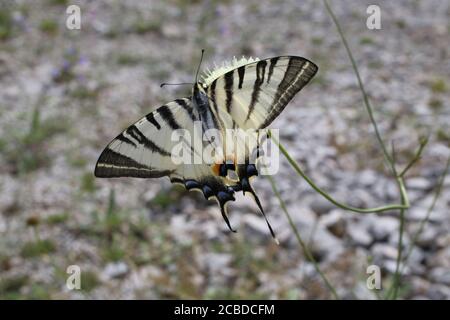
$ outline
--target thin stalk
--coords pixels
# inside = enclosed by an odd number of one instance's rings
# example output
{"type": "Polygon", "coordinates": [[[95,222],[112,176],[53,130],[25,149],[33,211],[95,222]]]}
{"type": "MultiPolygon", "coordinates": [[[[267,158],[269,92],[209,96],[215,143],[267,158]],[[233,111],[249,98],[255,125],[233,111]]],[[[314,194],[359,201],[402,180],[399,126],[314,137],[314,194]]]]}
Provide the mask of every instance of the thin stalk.
{"type": "Polygon", "coordinates": [[[385,158],[389,164],[391,170],[395,177],[397,176],[395,166],[393,161],[387,150],[387,149],[379,131],[378,126],[375,120],[370,102],[364,86],[357,66],[354,58],[347,41],[342,30],[338,21],[333,11],[327,1],[328,0],[323,0],[326,8],[332,19],[340,36],[352,65],[355,74],[361,91],[366,109],[375,132],[376,137],[382,149],[385,158]]]}
{"type": "Polygon", "coordinates": [[[418,149],[415,154],[415,155],[411,161],[409,163],[402,171],[399,175],[401,177],[403,177],[408,171],[421,157],[421,155],[428,141],[428,138],[427,138],[420,140],[420,144],[418,149]]]}
{"type": "Polygon", "coordinates": [[[274,179],[269,175],[267,175],[274,193],[277,198],[284,213],[289,222],[290,226],[294,233],[297,241],[302,249],[304,254],[308,260],[312,263],[316,271],[320,276],[325,284],[332,294],[335,299],[339,300],[340,298],[335,289],[329,281],[325,275],[320,269],[318,264],[308,247],[305,243],[301,237],[295,224],[292,219],[282,198],[276,186],[274,179]]]}
{"type": "Polygon", "coordinates": [[[400,264],[402,260],[402,244],[405,221],[405,211],[409,206],[409,202],[404,183],[403,176],[420,157],[426,142],[421,143],[416,156],[404,170],[399,175],[396,170],[394,159],[389,154],[380,133],[373,114],[373,110],[361,79],[358,68],[347,41],[334,13],[327,1],[328,0],[323,0],[326,8],[332,19],[340,36],[352,65],[353,69],[358,81],[359,87],[363,96],[364,103],[376,135],[376,137],[383,152],[385,158],[388,163],[392,173],[396,178],[401,197],[401,202],[403,206],[400,210],[399,220],[400,218],[399,238],[397,258],[393,286],[393,298],[395,299],[397,296],[400,277],[400,264]]]}
{"type": "MultiPolygon", "coordinates": [[[[426,216],[421,221],[418,229],[415,233],[412,238],[411,243],[403,259],[403,264],[401,265],[399,273],[401,274],[414,248],[416,243],[423,231],[425,226],[428,222],[431,214],[433,211],[438,199],[440,196],[442,191],[446,176],[450,166],[450,157],[449,157],[446,164],[445,168],[440,178],[431,204],[427,211],[426,216]]],[[[386,298],[391,298],[391,294],[395,300],[397,292],[394,288],[396,284],[394,277],[394,281],[386,294],[386,298]]]]}
{"type": "Polygon", "coordinates": [[[420,224],[418,229],[414,235],[411,242],[410,246],[406,254],[404,260],[405,264],[409,258],[414,247],[416,243],[423,231],[425,226],[428,222],[431,214],[433,211],[439,197],[440,197],[446,177],[448,171],[450,166],[450,156],[447,160],[446,166],[442,174],[438,183],[434,197],[430,206],[427,211],[426,215],[420,224]]]}
{"type": "Polygon", "coordinates": [[[393,284],[392,283],[393,291],[392,297],[395,301],[396,300],[400,283],[400,278],[402,273],[400,270],[401,263],[402,259],[403,247],[403,236],[405,224],[405,210],[403,209],[401,210],[400,211],[400,215],[399,219],[400,221],[399,232],[397,250],[396,268],[395,270],[393,284]]]}
{"type": "Polygon", "coordinates": [[[315,184],[303,171],[298,164],[290,155],[283,145],[275,138],[271,135],[270,135],[272,139],[279,148],[282,153],[286,158],[291,165],[295,170],[312,188],[329,201],[340,208],[351,211],[364,214],[371,213],[377,213],[392,210],[401,209],[405,209],[409,208],[409,202],[407,194],[405,189],[404,184],[402,179],[400,179],[401,184],[400,186],[400,190],[406,202],[402,204],[397,204],[389,205],[373,208],[364,209],[355,207],[349,206],[340,202],[336,200],[332,197],[326,192],[315,184]]]}

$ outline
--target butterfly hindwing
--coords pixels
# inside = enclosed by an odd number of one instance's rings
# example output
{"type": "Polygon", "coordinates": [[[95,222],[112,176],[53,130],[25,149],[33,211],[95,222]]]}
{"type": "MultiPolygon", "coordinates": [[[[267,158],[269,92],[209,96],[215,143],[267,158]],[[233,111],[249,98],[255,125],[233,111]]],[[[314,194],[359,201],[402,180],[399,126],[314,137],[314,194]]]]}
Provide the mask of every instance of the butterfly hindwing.
{"type": "Polygon", "coordinates": [[[204,145],[201,135],[195,134],[194,127],[198,116],[192,105],[191,98],[182,98],[166,104],[142,118],[125,130],[109,143],[99,157],[95,170],[95,176],[101,178],[124,177],[153,178],[168,176],[172,182],[182,184],[189,190],[197,190],[203,193],[206,199],[215,198],[218,202],[223,216],[228,226],[232,230],[226,211],[226,205],[228,201],[234,201],[234,190],[232,186],[237,184],[225,176],[220,176],[215,168],[217,164],[204,162],[194,163],[194,153],[201,158],[204,145]],[[179,140],[173,141],[172,132],[181,129],[187,130],[188,135],[184,141],[191,162],[177,164],[173,161],[171,153],[176,143],[180,143],[179,140]]]}

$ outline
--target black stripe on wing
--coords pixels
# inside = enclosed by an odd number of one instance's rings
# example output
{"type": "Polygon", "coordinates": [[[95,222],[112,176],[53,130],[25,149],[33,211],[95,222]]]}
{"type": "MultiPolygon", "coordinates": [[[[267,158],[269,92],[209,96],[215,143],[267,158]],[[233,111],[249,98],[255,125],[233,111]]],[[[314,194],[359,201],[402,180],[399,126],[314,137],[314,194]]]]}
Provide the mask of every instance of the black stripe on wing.
{"type": "Polygon", "coordinates": [[[255,107],[255,105],[258,101],[259,94],[261,89],[261,86],[264,82],[265,71],[267,63],[265,60],[264,60],[257,62],[256,69],[256,79],[254,85],[250,103],[248,109],[248,111],[247,116],[245,121],[248,121],[255,107]]]}
{"type": "Polygon", "coordinates": [[[243,81],[244,81],[245,71],[245,66],[242,66],[237,69],[238,71],[239,80],[238,87],[240,89],[242,89],[243,81]]]}
{"type": "Polygon", "coordinates": [[[224,77],[224,83],[225,81],[224,89],[226,93],[226,109],[228,113],[231,113],[232,102],[233,92],[233,76],[234,70],[230,70],[232,71],[227,72],[224,77]]]}
{"type": "Polygon", "coordinates": [[[146,137],[136,126],[137,125],[133,125],[128,128],[125,132],[145,147],[153,152],[159,153],[160,155],[165,156],[171,156],[171,153],[165,150],[146,137]]]}
{"type": "Polygon", "coordinates": [[[215,112],[218,113],[218,107],[216,101],[216,94],[215,90],[216,90],[217,79],[211,83],[211,84],[208,89],[210,94],[210,98],[212,102],[215,112]]]}
{"type": "Polygon", "coordinates": [[[276,64],[279,59],[279,57],[273,57],[275,58],[271,58],[270,61],[269,71],[267,79],[267,84],[271,83],[270,82],[270,80],[274,70],[274,68],[276,64]]]}
{"type": "Polygon", "coordinates": [[[151,123],[159,130],[161,129],[161,126],[154,117],[154,113],[153,112],[146,115],[146,119],[151,123]]]}
{"type": "Polygon", "coordinates": [[[175,102],[186,111],[193,122],[197,120],[197,117],[195,116],[193,107],[188,103],[190,99],[190,98],[188,99],[176,99],[175,102]]]}
{"type": "Polygon", "coordinates": [[[174,130],[180,129],[181,128],[179,124],[176,121],[172,112],[168,106],[164,105],[162,106],[155,111],[158,112],[163,120],[174,130]]]}
{"type": "MultiPolygon", "coordinates": [[[[319,68],[313,63],[305,58],[297,57],[290,57],[286,71],[282,80],[279,84],[271,107],[268,116],[260,128],[265,128],[275,119],[294,96],[298,92],[310,81],[319,68]]],[[[278,60],[273,63],[273,67],[278,67],[275,65],[278,60]]],[[[269,73],[272,66],[269,66],[269,73]]]]}
{"type": "Polygon", "coordinates": [[[114,151],[108,148],[106,148],[99,157],[94,173],[96,177],[100,178],[123,177],[152,178],[157,178],[169,175],[173,172],[169,170],[157,170],[146,165],[139,163],[131,158],[114,151]]]}
{"type": "Polygon", "coordinates": [[[131,145],[135,147],[137,147],[136,143],[124,136],[122,132],[121,134],[116,137],[116,139],[127,144],[131,145]]]}

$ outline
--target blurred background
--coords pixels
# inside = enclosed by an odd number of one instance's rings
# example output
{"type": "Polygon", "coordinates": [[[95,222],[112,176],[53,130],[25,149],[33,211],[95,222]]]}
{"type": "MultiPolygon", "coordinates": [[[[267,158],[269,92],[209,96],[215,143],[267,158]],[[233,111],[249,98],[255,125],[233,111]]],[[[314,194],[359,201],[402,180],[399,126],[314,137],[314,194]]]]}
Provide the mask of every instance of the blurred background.
{"type": "MultiPolygon", "coordinates": [[[[191,93],[185,86],[160,88],[159,83],[192,81],[202,48],[206,49],[204,68],[243,55],[264,58],[280,55],[300,55],[318,64],[320,70],[309,86],[297,95],[271,127],[280,129],[282,143],[316,183],[340,201],[363,208],[399,202],[399,194],[375,138],[349,60],[333,24],[321,1],[216,0],[200,1],[79,1],[59,0],[17,1],[1,0],[0,15],[0,298],[5,299],[122,299],[213,298],[328,299],[332,296],[302,253],[266,177],[253,182],[282,245],[275,245],[252,200],[239,196],[229,207],[232,224],[239,233],[229,233],[215,201],[205,201],[202,195],[171,185],[167,178],[151,180],[129,179],[95,179],[93,172],[97,158],[108,142],[127,126],[164,103],[191,93]],[[81,8],[81,30],[68,30],[66,8],[73,3],[81,8]],[[81,290],[69,290],[66,285],[68,265],[78,265],[81,270],[81,290]]],[[[409,173],[406,181],[412,205],[406,216],[405,250],[433,200],[435,187],[450,153],[450,76],[450,7],[448,1],[330,1],[349,41],[368,91],[380,129],[387,142],[394,141],[399,167],[404,166],[417,150],[419,137],[430,134],[430,141],[420,162],[409,173]],[[366,9],[371,3],[381,6],[381,30],[368,30],[366,9]]],[[[395,268],[399,225],[397,212],[362,215],[339,210],[311,189],[282,158],[279,172],[274,178],[299,231],[342,298],[372,299],[386,292],[395,268]],[[382,290],[370,291],[366,286],[366,268],[373,263],[381,268],[382,290]]],[[[433,212],[405,267],[400,298],[450,299],[450,183],[448,179],[433,212]]]]}

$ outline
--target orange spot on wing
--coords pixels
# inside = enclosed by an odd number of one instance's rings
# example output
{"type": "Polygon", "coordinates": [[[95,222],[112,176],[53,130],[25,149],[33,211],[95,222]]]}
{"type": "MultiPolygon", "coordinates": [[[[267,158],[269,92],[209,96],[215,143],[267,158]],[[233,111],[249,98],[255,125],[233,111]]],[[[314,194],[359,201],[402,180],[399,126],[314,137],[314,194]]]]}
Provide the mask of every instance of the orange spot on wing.
{"type": "MultiPolygon", "coordinates": [[[[215,163],[212,167],[213,173],[218,176],[220,176],[220,166],[224,163],[215,163]]],[[[226,159],[229,160],[233,161],[234,165],[237,166],[237,159],[235,154],[234,154],[226,156],[226,159]]]]}
{"type": "Polygon", "coordinates": [[[215,163],[212,167],[212,169],[215,175],[219,176],[220,174],[220,165],[222,164],[215,163]]]}

